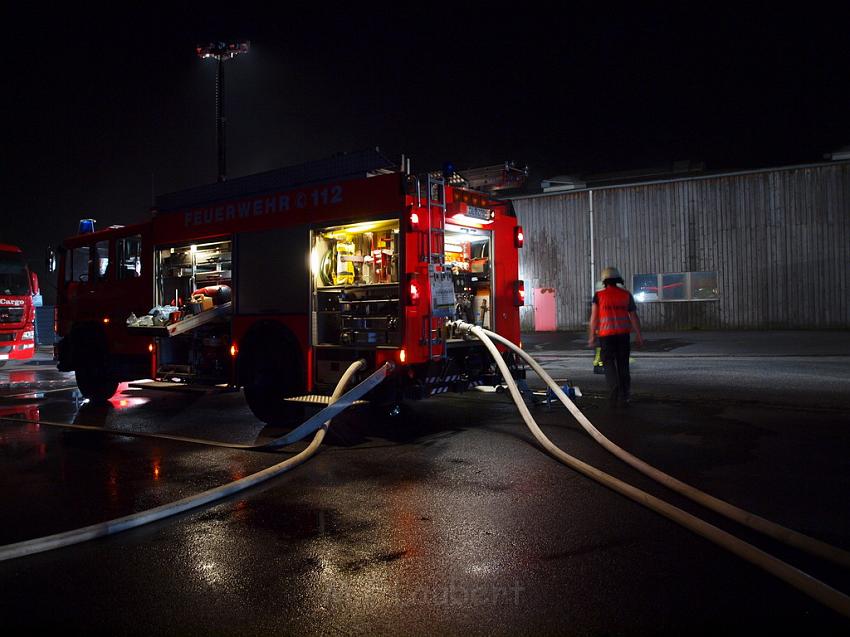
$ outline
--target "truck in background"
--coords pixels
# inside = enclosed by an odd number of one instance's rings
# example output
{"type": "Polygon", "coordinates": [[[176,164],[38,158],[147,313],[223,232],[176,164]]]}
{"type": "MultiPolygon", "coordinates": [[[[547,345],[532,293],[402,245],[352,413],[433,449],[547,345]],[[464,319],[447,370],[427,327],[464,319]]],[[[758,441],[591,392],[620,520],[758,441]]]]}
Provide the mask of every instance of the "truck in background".
{"type": "Polygon", "coordinates": [[[24,360],[33,358],[35,347],[35,314],[33,295],[39,293],[39,289],[37,275],[29,270],[21,249],[13,245],[0,244],[0,366],[4,365],[10,360],[24,360]]]}

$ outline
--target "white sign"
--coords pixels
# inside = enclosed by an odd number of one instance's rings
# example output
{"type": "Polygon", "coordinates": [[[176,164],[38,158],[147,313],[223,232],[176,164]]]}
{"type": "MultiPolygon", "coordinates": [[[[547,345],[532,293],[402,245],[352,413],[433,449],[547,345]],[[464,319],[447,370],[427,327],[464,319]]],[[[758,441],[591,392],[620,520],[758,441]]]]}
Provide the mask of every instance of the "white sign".
{"type": "Polygon", "coordinates": [[[442,315],[450,317],[453,315],[456,302],[453,280],[451,271],[438,271],[431,265],[430,277],[430,281],[432,304],[432,308],[436,317],[442,315]]]}
{"type": "Polygon", "coordinates": [[[470,218],[477,219],[485,221],[490,221],[492,218],[492,213],[490,209],[484,208],[468,205],[466,210],[465,215],[470,218]]]}

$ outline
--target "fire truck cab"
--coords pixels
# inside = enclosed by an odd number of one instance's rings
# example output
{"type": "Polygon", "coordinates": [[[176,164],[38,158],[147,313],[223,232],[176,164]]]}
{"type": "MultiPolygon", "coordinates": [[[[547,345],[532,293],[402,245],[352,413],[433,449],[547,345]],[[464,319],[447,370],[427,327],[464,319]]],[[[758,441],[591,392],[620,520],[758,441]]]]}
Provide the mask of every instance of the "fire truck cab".
{"type": "Polygon", "coordinates": [[[397,170],[376,152],[341,157],[161,196],[149,222],[67,238],[60,255],[57,317],[59,370],[75,370],[80,391],[93,400],[109,399],[120,381],[150,378],[160,381],[243,389],[253,414],[267,423],[292,422],[303,405],[293,398],[333,387],[350,362],[365,357],[370,370],[390,360],[397,366],[393,375],[379,390],[389,399],[420,398],[496,380],[483,346],[453,333],[445,324],[455,317],[482,325],[519,343],[519,307],[523,302],[523,285],[518,279],[518,251],[523,237],[510,203],[450,185],[439,175],[412,176],[397,170]]]}

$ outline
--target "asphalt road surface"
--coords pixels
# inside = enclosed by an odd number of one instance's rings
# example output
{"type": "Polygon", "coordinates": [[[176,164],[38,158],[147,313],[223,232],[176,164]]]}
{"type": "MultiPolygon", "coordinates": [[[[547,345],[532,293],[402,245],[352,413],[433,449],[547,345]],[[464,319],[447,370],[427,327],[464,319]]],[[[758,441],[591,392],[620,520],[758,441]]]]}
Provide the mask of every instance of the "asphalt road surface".
{"type": "MultiPolygon", "coordinates": [[[[537,446],[506,395],[475,392],[408,405],[394,418],[364,406],[336,419],[324,449],[308,463],[240,496],[143,528],[69,548],[0,563],[0,608],[5,632],[62,631],[120,634],[682,634],[750,631],[824,634],[849,632],[850,622],[740,559],[559,464],[537,446]]],[[[578,384],[586,396],[578,402],[590,419],[618,444],[669,473],[730,502],[850,550],[850,430],[847,357],[669,357],[635,354],[635,403],[627,410],[608,410],[602,395],[604,380],[591,372],[589,354],[530,345],[553,372],[578,384]]],[[[250,452],[54,427],[46,422],[86,424],[126,432],[158,432],[236,442],[263,440],[282,433],[253,420],[238,393],[187,393],[128,388],[104,407],[87,406],[74,397],[73,379],[39,364],[1,370],[0,425],[0,545],[104,521],[194,494],[275,464],[289,454],[250,452]]],[[[753,542],[848,593],[850,573],[748,533],[657,486],[598,447],[560,407],[535,406],[534,416],[552,440],[566,451],[753,542]]]]}

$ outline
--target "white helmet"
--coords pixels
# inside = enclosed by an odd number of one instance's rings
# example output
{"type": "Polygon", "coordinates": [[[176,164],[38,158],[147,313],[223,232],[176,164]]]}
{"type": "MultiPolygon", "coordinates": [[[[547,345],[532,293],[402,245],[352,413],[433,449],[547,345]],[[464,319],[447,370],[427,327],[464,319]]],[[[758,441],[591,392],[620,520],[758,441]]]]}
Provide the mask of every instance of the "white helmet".
{"type": "Polygon", "coordinates": [[[617,268],[613,267],[607,267],[602,271],[601,276],[602,281],[609,279],[622,279],[621,275],[617,268]]]}

